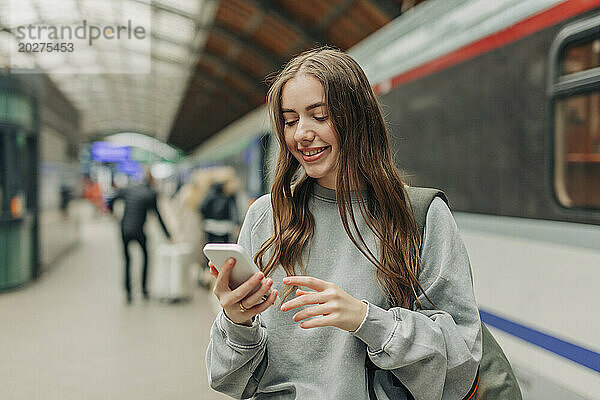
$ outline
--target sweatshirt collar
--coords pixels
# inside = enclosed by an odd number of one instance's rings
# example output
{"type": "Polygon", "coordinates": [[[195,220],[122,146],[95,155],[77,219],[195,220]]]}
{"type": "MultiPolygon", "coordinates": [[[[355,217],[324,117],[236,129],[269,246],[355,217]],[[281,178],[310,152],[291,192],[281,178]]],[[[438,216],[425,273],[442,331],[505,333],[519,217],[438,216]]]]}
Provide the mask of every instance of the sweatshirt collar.
{"type": "MultiPolygon", "coordinates": [[[[313,185],[313,195],[317,198],[324,201],[333,203],[337,203],[336,194],[336,190],[327,188],[320,185],[315,181],[313,185]]],[[[351,203],[357,203],[359,199],[358,192],[352,192],[351,197],[351,203]]],[[[362,190],[361,193],[365,201],[367,197],[367,190],[362,190]]]]}

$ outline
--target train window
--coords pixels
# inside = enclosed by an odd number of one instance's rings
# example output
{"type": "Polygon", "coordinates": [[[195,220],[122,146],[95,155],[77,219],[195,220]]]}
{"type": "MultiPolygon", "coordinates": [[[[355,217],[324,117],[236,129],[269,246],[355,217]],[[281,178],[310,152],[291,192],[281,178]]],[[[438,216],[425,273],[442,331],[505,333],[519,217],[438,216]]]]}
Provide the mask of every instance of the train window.
{"type": "Polygon", "coordinates": [[[555,104],[555,184],[559,201],[566,207],[579,207],[600,208],[600,92],[592,93],[558,99],[555,104]]]}
{"type": "Polygon", "coordinates": [[[21,218],[26,208],[25,197],[25,168],[23,163],[26,159],[25,156],[26,140],[25,135],[21,133],[17,133],[16,135],[12,135],[10,138],[12,157],[8,158],[11,160],[11,167],[9,170],[13,179],[11,183],[10,204],[10,213],[12,218],[21,218]]]}
{"type": "Polygon", "coordinates": [[[552,79],[550,89],[553,113],[554,139],[554,186],[556,197],[562,206],[569,208],[579,208],[600,209],[600,19],[594,16],[592,19],[579,21],[565,27],[557,36],[551,48],[551,75],[552,79]]]}
{"type": "Polygon", "coordinates": [[[23,163],[25,154],[26,137],[22,134],[15,134],[11,132],[4,134],[0,131],[0,149],[2,156],[0,160],[1,169],[0,174],[1,209],[3,216],[14,219],[22,217],[27,206],[25,194],[25,180],[23,163]]]}
{"type": "Polygon", "coordinates": [[[563,52],[564,56],[560,59],[560,70],[562,75],[574,73],[583,71],[598,67],[600,66],[600,39],[593,38],[586,41],[568,45],[563,52]]]}

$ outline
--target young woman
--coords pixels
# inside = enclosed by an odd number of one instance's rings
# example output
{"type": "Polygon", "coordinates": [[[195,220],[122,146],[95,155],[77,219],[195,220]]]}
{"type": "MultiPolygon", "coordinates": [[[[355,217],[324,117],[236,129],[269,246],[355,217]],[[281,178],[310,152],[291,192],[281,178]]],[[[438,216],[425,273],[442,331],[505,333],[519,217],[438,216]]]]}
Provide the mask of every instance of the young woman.
{"type": "Polygon", "coordinates": [[[211,387],[237,398],[328,399],[396,399],[462,399],[472,386],[481,356],[480,321],[473,291],[469,260],[451,213],[442,199],[436,198],[428,209],[423,244],[404,186],[392,162],[388,134],[378,102],[361,67],[351,58],[338,50],[318,49],[301,54],[289,62],[272,83],[267,100],[274,130],[281,145],[271,194],[261,197],[249,208],[238,242],[252,254],[261,271],[235,290],[228,288],[229,276],[235,261],[229,260],[218,272],[210,266],[217,280],[214,292],[223,308],[213,324],[206,360],[211,387]],[[385,372],[376,374],[370,390],[365,369],[366,360],[385,372]],[[262,281],[259,291],[248,293],[262,281]]]}

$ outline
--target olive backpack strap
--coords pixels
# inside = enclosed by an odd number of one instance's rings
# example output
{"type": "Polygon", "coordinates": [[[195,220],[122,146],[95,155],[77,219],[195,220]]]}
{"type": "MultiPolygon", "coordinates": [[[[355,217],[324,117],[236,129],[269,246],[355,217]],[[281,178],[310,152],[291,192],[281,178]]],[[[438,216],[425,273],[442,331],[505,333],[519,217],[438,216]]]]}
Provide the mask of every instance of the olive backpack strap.
{"type": "Polygon", "coordinates": [[[421,188],[405,186],[405,188],[409,201],[414,213],[416,222],[418,226],[421,238],[424,236],[424,232],[427,213],[431,204],[436,197],[440,197],[447,204],[449,204],[447,197],[443,192],[437,189],[425,188],[421,188]]]}
{"type": "MultiPolygon", "coordinates": [[[[486,326],[482,322],[482,340],[483,352],[478,373],[471,389],[465,399],[489,400],[494,399],[521,400],[522,396],[518,383],[511,366],[503,351],[486,326]]],[[[432,201],[438,196],[448,204],[448,199],[442,191],[435,189],[410,187],[406,186],[405,188],[412,207],[414,211],[416,221],[422,238],[424,234],[427,213],[432,201]]]]}

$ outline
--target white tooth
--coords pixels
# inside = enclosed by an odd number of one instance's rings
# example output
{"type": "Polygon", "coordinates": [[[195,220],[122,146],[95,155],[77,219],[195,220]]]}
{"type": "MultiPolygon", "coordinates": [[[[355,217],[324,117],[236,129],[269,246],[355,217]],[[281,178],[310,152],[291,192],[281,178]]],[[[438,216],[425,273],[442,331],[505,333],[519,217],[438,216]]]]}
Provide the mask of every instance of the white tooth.
{"type": "Polygon", "coordinates": [[[304,152],[302,153],[308,156],[316,155],[317,154],[323,151],[325,149],[318,149],[320,150],[315,150],[307,152],[304,152]]]}

